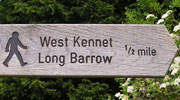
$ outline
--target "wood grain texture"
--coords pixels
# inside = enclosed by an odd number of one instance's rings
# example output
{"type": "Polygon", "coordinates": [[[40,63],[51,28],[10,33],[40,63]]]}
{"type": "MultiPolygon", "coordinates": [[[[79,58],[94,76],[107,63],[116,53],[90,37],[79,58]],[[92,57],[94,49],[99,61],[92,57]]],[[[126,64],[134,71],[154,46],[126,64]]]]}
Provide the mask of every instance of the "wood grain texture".
{"type": "Polygon", "coordinates": [[[140,77],[164,77],[167,72],[170,65],[178,49],[173,41],[164,25],[147,25],[125,24],[0,24],[0,76],[38,76],[77,77],[140,77]],[[24,61],[28,62],[28,65],[21,67],[19,62],[16,56],[14,55],[9,63],[9,67],[6,67],[2,64],[8,55],[5,51],[6,44],[8,40],[11,36],[14,31],[19,32],[19,38],[24,45],[28,46],[28,49],[26,50],[19,48],[20,53],[23,57],[24,61]],[[93,55],[112,56],[112,60],[110,64],[99,63],[70,63],[70,52],[75,52],[79,55],[93,55]],[[73,47],[73,36],[79,36],[85,39],[107,39],[112,38],[112,47],[73,47]],[[50,36],[55,39],[63,39],[67,37],[69,40],[69,47],[42,47],[40,41],[40,37],[45,37],[50,36]],[[60,66],[56,63],[51,63],[45,64],[39,63],[39,51],[43,55],[65,55],[65,61],[66,61],[64,66],[60,66]],[[136,51],[136,55],[130,55],[125,49],[125,45],[130,46],[137,51],[139,49],[150,47],[156,50],[156,56],[138,56],[136,51]]]}

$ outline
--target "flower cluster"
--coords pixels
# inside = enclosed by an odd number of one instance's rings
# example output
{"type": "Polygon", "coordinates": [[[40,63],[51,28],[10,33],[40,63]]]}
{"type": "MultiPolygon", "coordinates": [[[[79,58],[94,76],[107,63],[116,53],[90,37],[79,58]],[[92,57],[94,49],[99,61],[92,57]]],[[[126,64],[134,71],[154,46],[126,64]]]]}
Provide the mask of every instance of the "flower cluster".
{"type": "Polygon", "coordinates": [[[176,32],[180,30],[180,23],[174,27],[173,31],[176,32]]]}
{"type": "Polygon", "coordinates": [[[180,68],[180,56],[179,56],[175,58],[174,61],[174,62],[171,66],[169,70],[171,71],[171,75],[175,75],[178,71],[180,68]]]}
{"type": "Polygon", "coordinates": [[[120,93],[121,92],[119,92],[115,94],[115,98],[116,97],[119,99],[124,100],[128,100],[128,96],[120,93]]]}
{"type": "MultiPolygon", "coordinates": [[[[168,87],[166,86],[172,85],[179,86],[180,84],[180,76],[179,76],[173,81],[172,82],[168,82],[168,81],[170,78],[167,74],[166,77],[165,76],[164,81],[166,81],[166,82],[161,84],[159,88],[160,89],[168,87]]],[[[174,61],[174,62],[171,66],[169,70],[171,71],[171,75],[176,75],[177,73],[180,69],[180,57],[179,56],[175,58],[174,61]]]]}
{"type": "Polygon", "coordinates": [[[132,86],[128,86],[127,91],[129,93],[133,93],[133,91],[134,87],[132,86]]]}
{"type": "Polygon", "coordinates": [[[173,33],[171,33],[170,36],[175,40],[179,40],[180,38],[180,36],[177,35],[173,33]]]}
{"type": "Polygon", "coordinates": [[[152,14],[148,14],[150,15],[147,15],[146,19],[148,19],[152,17],[156,17],[152,14]]]}
{"type": "Polygon", "coordinates": [[[162,83],[159,88],[160,89],[165,88],[169,85],[171,84],[168,82],[165,83],[162,83]]]}
{"type": "Polygon", "coordinates": [[[131,78],[127,78],[126,82],[123,84],[121,85],[124,86],[128,86],[129,84],[129,80],[130,82],[131,78]]]}
{"type": "Polygon", "coordinates": [[[168,10],[165,14],[162,15],[161,19],[158,20],[157,24],[159,24],[165,21],[163,20],[168,17],[172,12],[172,10],[168,10]]]}
{"type": "MultiPolygon", "coordinates": [[[[115,96],[120,100],[126,100],[130,99],[135,98],[135,100],[139,97],[139,99],[143,100],[143,98],[148,99],[146,98],[152,97],[154,99],[155,94],[157,94],[157,98],[159,94],[167,95],[170,94],[166,91],[169,89],[178,89],[177,91],[179,91],[180,89],[180,52],[175,58],[172,64],[169,69],[168,74],[168,75],[164,76],[166,77],[162,79],[144,78],[141,79],[137,78],[138,79],[127,78],[126,80],[121,86],[123,89],[124,90],[120,93],[119,91],[115,96]]],[[[173,23],[171,23],[173,18],[174,15],[172,10],[168,10],[165,14],[162,15],[160,19],[156,22],[154,22],[152,23],[160,24],[164,22],[165,22],[165,24],[172,33],[170,35],[175,42],[180,43],[180,38],[179,34],[180,30],[180,24],[178,21],[174,21],[173,23]],[[172,16],[169,15],[172,14],[172,16]],[[174,30],[171,30],[172,29],[174,30]]],[[[146,20],[149,21],[153,21],[151,20],[147,20],[153,18],[157,18],[154,14],[150,14],[146,16],[146,20]]],[[[180,45],[180,44],[176,44],[179,45],[180,45]]],[[[173,91],[171,91],[172,92],[173,94],[173,91]]],[[[176,94],[176,90],[175,92],[176,94]]]]}
{"type": "MultiPolygon", "coordinates": [[[[128,87],[129,83],[132,78],[127,78],[126,82],[123,84],[121,85],[124,86],[128,86],[127,88],[127,92],[129,93],[133,93],[134,86],[133,88],[132,84],[130,87],[129,85],[128,87]]],[[[115,98],[116,97],[119,99],[124,100],[128,100],[128,95],[122,94],[119,92],[115,94],[115,98]]]]}

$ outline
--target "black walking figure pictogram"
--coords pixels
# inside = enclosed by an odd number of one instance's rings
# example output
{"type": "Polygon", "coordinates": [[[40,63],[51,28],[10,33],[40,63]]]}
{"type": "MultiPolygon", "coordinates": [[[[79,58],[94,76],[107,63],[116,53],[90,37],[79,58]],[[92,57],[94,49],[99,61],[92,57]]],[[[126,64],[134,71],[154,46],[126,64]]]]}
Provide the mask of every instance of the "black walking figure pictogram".
{"type": "Polygon", "coordinates": [[[17,33],[16,31],[12,33],[12,36],[8,41],[6,45],[6,47],[5,52],[9,52],[9,46],[10,48],[10,52],[8,56],[4,62],[2,63],[7,67],[8,67],[8,63],[14,54],[16,55],[22,67],[23,66],[27,64],[27,62],[24,62],[22,57],[21,54],[18,49],[18,44],[21,48],[26,49],[27,49],[27,46],[24,46],[18,38],[19,35],[18,32],[17,33]]]}

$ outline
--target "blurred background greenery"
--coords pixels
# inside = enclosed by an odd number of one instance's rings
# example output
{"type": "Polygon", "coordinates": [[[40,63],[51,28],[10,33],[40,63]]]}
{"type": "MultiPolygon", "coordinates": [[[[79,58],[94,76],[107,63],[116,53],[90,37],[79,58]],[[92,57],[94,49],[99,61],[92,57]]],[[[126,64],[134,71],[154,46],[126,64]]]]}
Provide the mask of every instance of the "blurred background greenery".
{"type": "MultiPolygon", "coordinates": [[[[100,24],[102,23],[107,24],[156,24],[156,23],[166,11],[171,10],[174,12],[170,17],[166,18],[162,24],[165,24],[171,34],[172,34],[174,26],[180,22],[180,0],[0,0],[0,24],[38,24],[49,23],[54,24],[70,23],[68,24],[79,23],[89,24],[93,23],[100,24]],[[156,17],[149,19],[146,18],[148,14],[154,14],[156,17]]],[[[165,100],[169,90],[166,92],[159,93],[156,88],[151,91],[146,91],[146,94],[149,93],[155,97],[142,96],[138,91],[134,91],[134,93],[129,95],[124,89],[121,85],[127,80],[124,78],[61,78],[35,78],[5,77],[0,77],[0,100],[105,100],[124,99],[122,98],[117,98],[114,96],[118,91],[130,96],[127,98],[136,100],[136,98],[141,98],[138,100],[148,100],[146,99],[154,100],[156,98],[160,98],[156,100],[165,100]]],[[[135,87],[146,87],[146,85],[152,84],[158,80],[163,81],[163,79],[158,79],[152,80],[148,83],[146,83],[145,79],[137,79],[133,78],[130,84],[135,84],[134,88],[135,87]],[[143,82],[140,84],[137,82],[143,82]]],[[[180,99],[179,95],[176,94],[169,98],[170,99],[176,100],[180,99]]],[[[176,43],[178,47],[180,43],[177,39],[176,43]]],[[[180,35],[179,31],[173,34],[180,35]]],[[[180,88],[178,86],[176,90],[179,90],[180,88]]],[[[176,91],[175,90],[171,89],[172,91],[176,91]]],[[[177,78],[179,74],[175,77],[177,78]]]]}

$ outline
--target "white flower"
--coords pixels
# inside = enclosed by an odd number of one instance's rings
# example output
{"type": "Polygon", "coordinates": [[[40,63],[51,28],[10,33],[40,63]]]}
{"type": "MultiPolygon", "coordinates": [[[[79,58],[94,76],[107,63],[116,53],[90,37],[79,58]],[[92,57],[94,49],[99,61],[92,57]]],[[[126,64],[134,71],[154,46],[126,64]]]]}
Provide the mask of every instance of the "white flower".
{"type": "Polygon", "coordinates": [[[170,79],[169,75],[166,75],[164,79],[162,80],[167,81],[170,79]]]}
{"type": "Polygon", "coordinates": [[[122,99],[123,100],[128,100],[128,96],[126,95],[124,95],[122,99]]]}
{"type": "Polygon", "coordinates": [[[115,94],[115,97],[120,97],[121,93],[120,95],[120,92],[119,92],[115,94]]]}
{"type": "Polygon", "coordinates": [[[163,14],[161,18],[164,19],[169,16],[172,12],[172,10],[168,10],[165,14],[163,14]]]}
{"type": "Polygon", "coordinates": [[[165,13],[169,15],[170,14],[174,11],[171,10],[169,10],[165,13]]]}
{"type": "Polygon", "coordinates": [[[147,93],[146,96],[149,97],[150,95],[150,93],[147,93]]]}
{"type": "Polygon", "coordinates": [[[164,88],[165,88],[169,85],[171,84],[168,82],[164,83],[162,83],[159,88],[159,89],[164,88]]]}
{"type": "Polygon", "coordinates": [[[128,93],[132,93],[134,88],[133,86],[128,86],[127,91],[128,93]]]}
{"type": "Polygon", "coordinates": [[[115,97],[119,98],[120,100],[124,95],[119,92],[115,94],[115,97]]]}
{"type": "Polygon", "coordinates": [[[180,62],[180,56],[176,57],[174,60],[174,64],[171,65],[169,70],[172,71],[171,74],[171,75],[175,75],[178,71],[180,68],[180,64],[179,66],[180,62]]]}
{"type": "Polygon", "coordinates": [[[163,14],[161,18],[164,19],[169,16],[172,12],[172,10],[168,10],[165,14],[163,14]]]}
{"type": "Polygon", "coordinates": [[[159,19],[157,23],[158,24],[162,23],[163,21],[164,23],[164,19],[159,19]]]}
{"type": "Polygon", "coordinates": [[[128,83],[132,78],[127,78],[128,83]]]}
{"type": "Polygon", "coordinates": [[[169,15],[165,13],[166,14],[163,14],[161,18],[164,19],[169,16],[169,15]]]}
{"type": "Polygon", "coordinates": [[[180,25],[176,25],[173,30],[174,32],[178,32],[176,31],[180,30],[180,25]]]}
{"type": "Polygon", "coordinates": [[[180,81],[180,80],[179,76],[177,79],[175,79],[173,84],[175,85],[179,85],[180,81]]]}
{"type": "Polygon", "coordinates": [[[171,73],[171,75],[174,75],[178,72],[179,68],[177,68],[173,69],[173,71],[171,73]]]}
{"type": "Polygon", "coordinates": [[[131,78],[127,78],[126,82],[123,84],[121,85],[123,86],[127,86],[128,85],[130,80],[131,80],[131,78]]]}
{"type": "Polygon", "coordinates": [[[142,91],[145,91],[145,88],[143,87],[138,90],[142,91]]]}
{"type": "Polygon", "coordinates": [[[172,34],[169,35],[175,40],[179,40],[180,38],[178,35],[172,33],[172,34]]]}
{"type": "Polygon", "coordinates": [[[147,15],[146,19],[149,19],[151,17],[156,17],[152,14],[148,14],[150,15],[147,15]]]}
{"type": "Polygon", "coordinates": [[[128,84],[126,81],[123,85],[122,83],[122,86],[127,86],[128,84]]]}
{"type": "Polygon", "coordinates": [[[179,56],[174,59],[175,64],[180,64],[180,56],[179,56]]]}
{"type": "Polygon", "coordinates": [[[157,82],[155,83],[159,85],[161,83],[157,82]]]}
{"type": "Polygon", "coordinates": [[[176,63],[171,65],[169,70],[171,71],[179,67],[176,63]]]}
{"type": "Polygon", "coordinates": [[[169,67],[169,71],[171,71],[176,67],[174,65],[176,64],[171,64],[170,69],[169,67]]]}
{"type": "Polygon", "coordinates": [[[180,23],[174,27],[173,31],[176,32],[179,30],[180,30],[180,23]]]}

